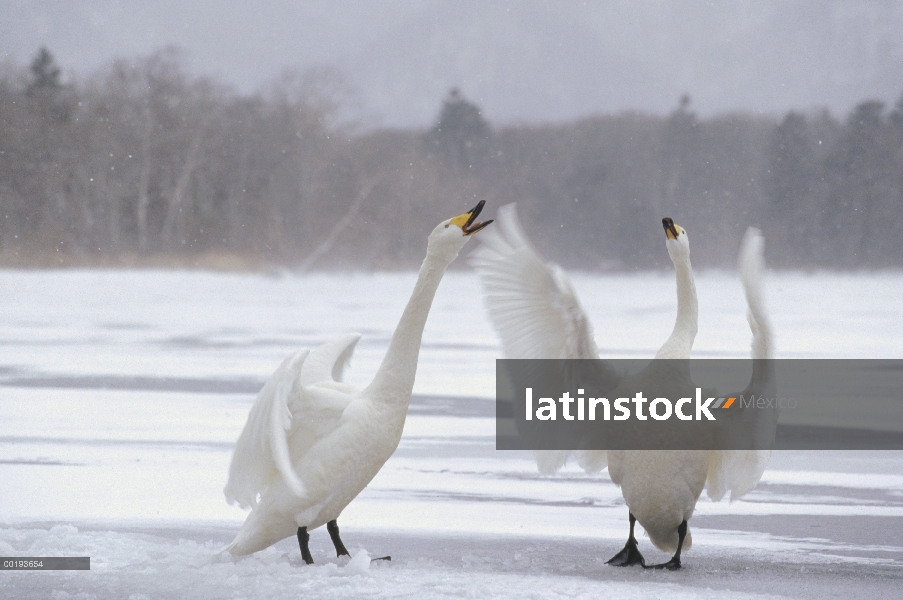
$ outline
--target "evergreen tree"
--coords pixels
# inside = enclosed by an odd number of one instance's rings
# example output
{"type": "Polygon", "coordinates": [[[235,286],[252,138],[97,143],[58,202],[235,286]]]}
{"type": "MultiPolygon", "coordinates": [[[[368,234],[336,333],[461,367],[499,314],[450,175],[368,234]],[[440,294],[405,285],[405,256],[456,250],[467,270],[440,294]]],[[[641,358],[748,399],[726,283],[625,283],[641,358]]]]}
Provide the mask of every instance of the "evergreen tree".
{"type": "Polygon", "coordinates": [[[807,193],[813,160],[813,154],[805,117],[799,113],[789,112],[780,124],[775,127],[767,155],[767,165],[766,188],[769,198],[770,211],[775,219],[789,214],[794,204],[803,202],[807,193]]]}
{"type": "Polygon", "coordinates": [[[53,56],[46,47],[42,47],[32,62],[30,68],[33,79],[29,87],[29,91],[58,90],[62,87],[59,80],[61,72],[60,69],[55,63],[53,56]]]}
{"type": "Polygon", "coordinates": [[[826,162],[826,177],[830,183],[826,215],[829,235],[838,235],[843,231],[843,236],[852,241],[839,258],[845,266],[859,267],[874,263],[880,253],[877,249],[881,244],[876,237],[876,228],[883,228],[877,215],[881,215],[892,163],[883,142],[885,127],[883,102],[867,101],[856,106],[849,116],[840,136],[826,162]]]}
{"type": "Polygon", "coordinates": [[[452,88],[442,107],[437,124],[427,133],[426,140],[429,147],[437,152],[444,160],[447,166],[466,168],[473,166],[484,154],[486,143],[490,138],[491,129],[478,106],[464,98],[457,88],[452,88]]]}
{"type": "Polygon", "coordinates": [[[686,196],[694,194],[690,183],[697,180],[696,160],[699,147],[699,124],[696,114],[690,110],[691,98],[687,93],[680,98],[678,107],[670,114],[664,125],[661,179],[661,193],[663,204],[661,210],[672,211],[685,203],[686,196]]]}
{"type": "Polygon", "coordinates": [[[903,95],[900,96],[889,116],[889,122],[899,131],[903,131],[903,95]]]}
{"type": "Polygon", "coordinates": [[[64,122],[68,120],[73,109],[74,102],[68,89],[60,83],[61,70],[56,64],[53,56],[46,47],[41,47],[30,66],[31,80],[27,89],[27,95],[36,101],[44,117],[60,122],[64,122]]]}

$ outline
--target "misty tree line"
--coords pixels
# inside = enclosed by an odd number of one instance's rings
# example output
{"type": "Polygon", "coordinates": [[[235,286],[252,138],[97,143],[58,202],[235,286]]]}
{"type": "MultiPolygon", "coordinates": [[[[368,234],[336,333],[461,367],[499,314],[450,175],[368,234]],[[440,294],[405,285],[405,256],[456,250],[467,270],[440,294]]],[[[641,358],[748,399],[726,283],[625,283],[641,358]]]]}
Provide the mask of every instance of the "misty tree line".
{"type": "Polygon", "coordinates": [[[42,49],[28,68],[0,68],[0,265],[102,264],[179,264],[177,258],[237,259],[244,265],[278,264],[303,268],[416,268],[424,254],[426,236],[436,224],[486,198],[489,217],[500,204],[517,201],[527,230],[543,254],[571,268],[630,269],[668,265],[660,219],[667,215],[690,231],[696,266],[732,266],[745,227],[757,224],[766,232],[768,261],[780,267],[903,267],[903,97],[891,108],[866,100],[841,121],[826,113],[812,115],[790,112],[782,120],[739,114],[699,120],[685,96],[668,117],[633,114],[594,117],[567,124],[492,127],[478,107],[455,90],[437,104],[437,123],[427,131],[381,129],[364,131],[340,121],[342,82],[327,71],[285,76],[259,95],[240,95],[212,79],[187,74],[176,51],[166,50],[135,61],[121,61],[84,80],[65,84],[51,54],[42,49]]]}

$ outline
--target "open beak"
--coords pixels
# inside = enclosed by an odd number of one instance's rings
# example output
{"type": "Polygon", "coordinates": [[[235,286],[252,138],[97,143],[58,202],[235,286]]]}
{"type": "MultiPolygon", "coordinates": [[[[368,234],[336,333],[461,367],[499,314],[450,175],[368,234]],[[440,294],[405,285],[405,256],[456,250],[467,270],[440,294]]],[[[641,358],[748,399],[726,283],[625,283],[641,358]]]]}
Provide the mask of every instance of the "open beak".
{"type": "Polygon", "coordinates": [[[462,230],[465,236],[473,235],[473,234],[489,225],[493,220],[481,222],[475,220],[482,210],[485,204],[485,200],[481,200],[473,209],[452,219],[450,224],[458,225],[462,230]]]}
{"type": "Polygon", "coordinates": [[[672,219],[670,218],[663,218],[662,223],[668,239],[675,239],[678,237],[679,233],[672,219]]]}

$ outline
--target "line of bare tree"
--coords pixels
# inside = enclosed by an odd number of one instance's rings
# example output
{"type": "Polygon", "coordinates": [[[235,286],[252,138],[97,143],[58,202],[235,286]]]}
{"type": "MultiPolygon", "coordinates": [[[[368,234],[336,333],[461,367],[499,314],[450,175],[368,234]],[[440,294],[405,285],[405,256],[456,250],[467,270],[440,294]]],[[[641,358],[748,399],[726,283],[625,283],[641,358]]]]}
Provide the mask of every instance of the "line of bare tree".
{"type": "Polygon", "coordinates": [[[435,223],[485,198],[494,206],[517,201],[527,229],[543,253],[570,268],[631,269],[665,266],[660,219],[669,215],[690,231],[697,266],[731,266],[746,225],[758,225],[766,231],[770,264],[788,267],[868,268],[903,267],[903,98],[888,110],[881,102],[865,101],[841,121],[828,114],[788,113],[782,120],[739,114],[699,120],[685,96],[668,117],[626,113],[558,124],[493,128],[477,106],[453,89],[439,109],[436,124],[427,131],[353,128],[336,122],[341,99],[334,76],[327,71],[282,77],[265,92],[244,96],[211,79],[187,74],[176,51],[166,50],[138,60],[117,62],[85,80],[64,84],[51,54],[42,48],[28,69],[7,65],[0,69],[0,265],[139,263],[208,255],[240,257],[247,264],[277,264],[306,269],[412,268],[420,262],[425,237],[435,223]]]}

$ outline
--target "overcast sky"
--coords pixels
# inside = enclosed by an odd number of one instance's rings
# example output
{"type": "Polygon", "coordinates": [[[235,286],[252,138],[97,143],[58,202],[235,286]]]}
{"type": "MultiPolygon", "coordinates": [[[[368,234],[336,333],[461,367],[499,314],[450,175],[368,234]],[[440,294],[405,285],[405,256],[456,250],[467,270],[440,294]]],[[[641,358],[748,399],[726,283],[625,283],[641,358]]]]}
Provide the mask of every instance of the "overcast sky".
{"type": "Polygon", "coordinates": [[[26,65],[42,45],[49,48],[68,77],[88,75],[115,57],[139,57],[171,44],[184,48],[191,71],[213,75],[247,93],[274,79],[281,70],[331,64],[344,72],[355,93],[354,114],[370,125],[425,126],[434,121],[445,93],[454,85],[479,104],[492,124],[561,121],[592,114],[634,110],[664,114],[675,107],[681,94],[690,93],[694,108],[704,116],[734,111],[750,111],[778,115],[792,109],[805,111],[825,107],[840,117],[865,98],[894,103],[903,92],[903,0],[738,0],[721,2],[632,0],[600,2],[409,0],[295,2],[288,0],[245,2],[222,0],[81,0],[77,2],[41,0],[0,0],[0,59],[26,65]]]}

